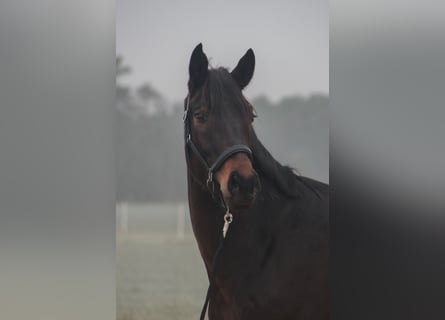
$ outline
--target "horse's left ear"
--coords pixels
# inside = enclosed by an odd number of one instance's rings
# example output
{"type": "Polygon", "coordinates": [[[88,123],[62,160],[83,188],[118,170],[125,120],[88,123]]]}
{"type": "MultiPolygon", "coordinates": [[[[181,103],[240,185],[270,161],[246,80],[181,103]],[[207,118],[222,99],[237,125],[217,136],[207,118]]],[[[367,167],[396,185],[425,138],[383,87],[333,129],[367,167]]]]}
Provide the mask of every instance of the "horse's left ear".
{"type": "Polygon", "coordinates": [[[242,90],[248,85],[251,80],[253,76],[255,65],[255,56],[253,50],[249,49],[246,53],[240,60],[235,68],[231,73],[231,74],[238,84],[242,90]]]}

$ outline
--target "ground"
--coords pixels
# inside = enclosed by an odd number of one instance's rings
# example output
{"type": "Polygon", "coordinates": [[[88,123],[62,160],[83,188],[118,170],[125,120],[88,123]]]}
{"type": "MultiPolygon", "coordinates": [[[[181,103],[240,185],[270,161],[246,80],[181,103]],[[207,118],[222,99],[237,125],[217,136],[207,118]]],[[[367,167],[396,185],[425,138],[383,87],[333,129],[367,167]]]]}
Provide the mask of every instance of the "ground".
{"type": "Polygon", "coordinates": [[[123,231],[119,214],[118,219],[116,240],[117,258],[117,320],[173,320],[178,319],[185,320],[198,318],[204,299],[208,283],[203,264],[191,231],[188,213],[184,204],[145,204],[143,205],[128,205],[126,209],[128,213],[128,226],[123,231]],[[185,217],[184,227],[178,230],[179,215],[185,217]]]}

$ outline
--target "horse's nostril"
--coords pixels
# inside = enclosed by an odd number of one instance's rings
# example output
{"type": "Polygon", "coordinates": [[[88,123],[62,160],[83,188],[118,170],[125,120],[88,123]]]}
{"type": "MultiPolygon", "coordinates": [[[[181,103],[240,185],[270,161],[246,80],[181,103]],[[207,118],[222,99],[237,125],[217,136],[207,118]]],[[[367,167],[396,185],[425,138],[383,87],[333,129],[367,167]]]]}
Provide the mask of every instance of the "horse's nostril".
{"type": "Polygon", "coordinates": [[[238,192],[239,191],[240,183],[240,175],[236,172],[232,172],[229,178],[228,185],[228,189],[229,191],[232,195],[238,192]]]}
{"type": "Polygon", "coordinates": [[[259,180],[256,174],[246,177],[241,175],[235,171],[233,172],[232,172],[229,178],[228,185],[228,189],[231,194],[234,195],[237,193],[241,193],[250,194],[258,190],[259,188],[259,180]]]}

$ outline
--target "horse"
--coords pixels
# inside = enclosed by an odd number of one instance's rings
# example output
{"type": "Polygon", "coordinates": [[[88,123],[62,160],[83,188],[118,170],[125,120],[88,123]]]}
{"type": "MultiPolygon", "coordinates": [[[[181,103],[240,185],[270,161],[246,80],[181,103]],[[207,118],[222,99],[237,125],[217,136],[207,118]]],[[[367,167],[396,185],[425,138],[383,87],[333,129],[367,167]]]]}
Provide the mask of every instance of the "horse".
{"type": "Polygon", "coordinates": [[[329,188],[327,184],[302,176],[290,167],[280,164],[263,145],[257,137],[253,127],[253,122],[256,115],[254,108],[243,95],[242,91],[252,79],[255,65],[255,56],[253,50],[249,49],[230,73],[227,68],[211,68],[200,43],[192,52],[189,65],[188,95],[184,101],[184,124],[185,154],[187,169],[188,201],[193,232],[210,281],[208,314],[210,320],[247,320],[328,319],[328,266],[329,188]],[[221,242],[225,242],[221,251],[221,242]]]}

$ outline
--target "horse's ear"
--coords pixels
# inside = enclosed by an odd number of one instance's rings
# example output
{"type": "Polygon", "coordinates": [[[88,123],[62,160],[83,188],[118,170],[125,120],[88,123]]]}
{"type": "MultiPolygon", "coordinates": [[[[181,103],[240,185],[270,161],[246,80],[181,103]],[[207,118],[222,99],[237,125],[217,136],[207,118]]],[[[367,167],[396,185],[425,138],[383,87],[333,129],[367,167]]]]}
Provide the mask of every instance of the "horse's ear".
{"type": "Polygon", "coordinates": [[[240,60],[235,68],[231,73],[231,74],[238,84],[241,90],[247,86],[251,80],[253,76],[255,65],[255,56],[253,50],[249,49],[246,53],[240,60]]]}
{"type": "Polygon", "coordinates": [[[188,87],[190,95],[193,95],[204,83],[208,75],[208,60],[202,49],[202,45],[200,42],[195,48],[192,53],[189,66],[189,76],[188,87]]]}

